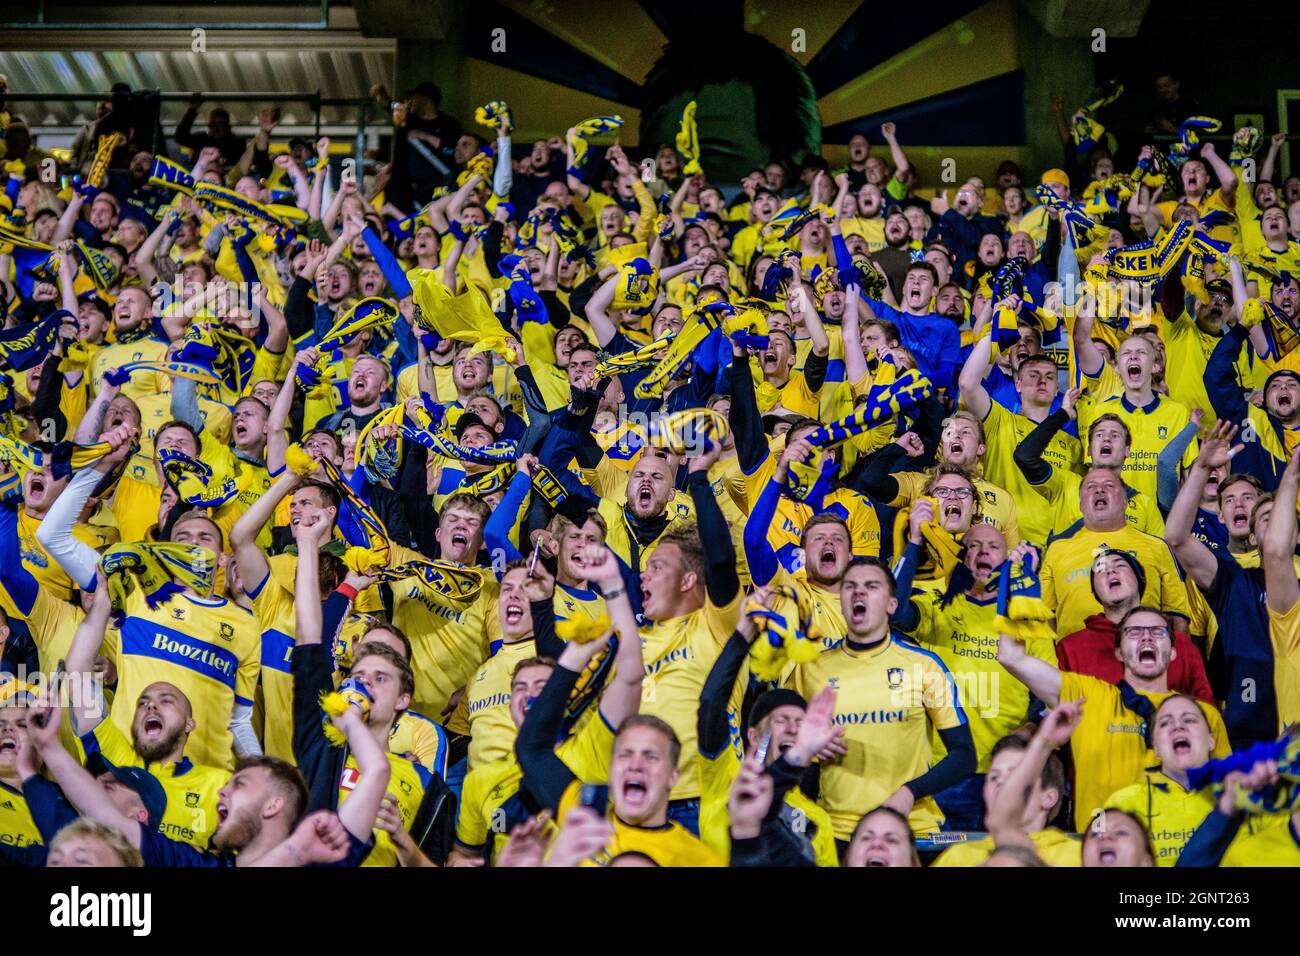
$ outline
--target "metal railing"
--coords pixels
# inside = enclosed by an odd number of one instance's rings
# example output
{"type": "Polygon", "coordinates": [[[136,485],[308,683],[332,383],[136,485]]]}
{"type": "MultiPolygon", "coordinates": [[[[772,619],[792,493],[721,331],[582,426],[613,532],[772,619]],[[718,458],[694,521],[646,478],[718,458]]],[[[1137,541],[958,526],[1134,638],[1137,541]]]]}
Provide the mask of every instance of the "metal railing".
{"type": "MultiPolygon", "coordinates": [[[[375,126],[387,125],[377,119],[384,114],[375,108],[377,103],[371,98],[324,97],[319,90],[312,92],[255,92],[201,93],[204,107],[218,106],[228,103],[307,103],[314,113],[314,138],[320,138],[322,125],[322,109],[329,107],[354,108],[356,112],[356,130],[353,154],[359,171],[364,168],[364,152],[368,125],[371,121],[371,110],[376,114],[375,126]]],[[[64,93],[33,93],[11,92],[4,95],[7,103],[36,103],[97,102],[114,98],[110,92],[64,93]]],[[[195,92],[164,92],[156,90],[133,90],[132,93],[146,93],[156,97],[160,103],[191,102],[195,92]]]]}
{"type": "MultiPolygon", "coordinates": [[[[165,21],[153,22],[142,20],[107,20],[103,22],[50,19],[46,15],[46,0],[37,0],[35,19],[0,22],[0,30],[21,31],[70,31],[81,30],[114,31],[154,29],[171,29],[198,27],[209,30],[232,31],[267,30],[328,30],[330,0],[319,0],[317,18],[313,20],[289,21],[250,21],[208,22],[198,21],[183,24],[165,21]]],[[[122,7],[139,13],[140,7],[122,7]]],[[[109,6],[103,11],[110,16],[113,7],[109,6]]],[[[257,7],[248,8],[249,15],[256,13],[257,7]]],[[[308,4],[302,4],[304,11],[310,8],[308,4]]]]}

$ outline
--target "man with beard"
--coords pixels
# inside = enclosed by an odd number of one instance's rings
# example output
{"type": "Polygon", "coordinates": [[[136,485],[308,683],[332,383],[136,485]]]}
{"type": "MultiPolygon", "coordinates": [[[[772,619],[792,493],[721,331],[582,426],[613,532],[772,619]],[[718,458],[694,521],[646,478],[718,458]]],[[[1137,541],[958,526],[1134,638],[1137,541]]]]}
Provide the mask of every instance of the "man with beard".
{"type": "MultiPolygon", "coordinates": [[[[165,361],[168,344],[153,336],[151,319],[153,303],[148,291],[139,287],[128,287],[121,290],[113,307],[113,344],[101,347],[95,353],[89,369],[91,387],[97,394],[102,385],[105,372],[134,361],[165,361]]],[[[135,401],[157,392],[157,376],[137,375],[122,386],[122,394],[135,401]]]]}
{"type": "Polygon", "coordinates": [[[338,411],[317,426],[330,431],[351,431],[358,434],[383,410],[383,400],[390,383],[390,371],[387,363],[377,356],[362,354],[354,361],[347,381],[346,392],[346,407],[338,411]]]}
{"type": "MultiPolygon", "coordinates": [[[[289,763],[265,756],[244,758],[218,796],[215,827],[208,852],[170,838],[122,809],[117,799],[64,749],[58,737],[62,708],[44,702],[31,710],[28,734],[44,759],[47,770],[70,803],[86,817],[120,832],[131,846],[139,850],[147,867],[179,867],[360,865],[373,847],[370,836],[388,774],[375,772],[358,784],[351,801],[338,814],[318,813],[303,818],[309,796],[301,772],[289,763]]],[[[365,728],[355,707],[336,720],[352,745],[358,740],[365,749],[365,728]]],[[[367,763],[376,756],[382,761],[382,754],[366,754],[367,763]]]]}
{"type": "MultiPolygon", "coordinates": [[[[1178,177],[1184,191],[1180,197],[1156,203],[1155,208],[1161,213],[1164,227],[1169,228],[1175,224],[1174,214],[1179,205],[1186,204],[1195,208],[1199,220],[1214,212],[1235,213],[1237,176],[1231,166],[1218,156],[1214,143],[1200,144],[1199,157],[1189,158],[1178,170],[1178,177]],[[1210,169],[1219,183],[1217,190],[1210,190],[1210,169]]],[[[1209,229],[1210,238],[1228,242],[1238,239],[1234,216],[1229,215],[1227,222],[1209,229]]],[[[1140,160],[1151,147],[1145,147],[1139,158],[1140,160]]]]}
{"type": "Polygon", "coordinates": [[[864,812],[883,805],[908,817],[915,833],[938,831],[943,817],[932,797],[973,773],[976,763],[970,728],[946,667],[937,656],[891,632],[890,617],[897,609],[897,585],[889,569],[876,558],[855,559],[845,572],[839,592],[847,633],[843,642],[810,662],[796,665],[784,684],[808,699],[828,686],[836,688],[833,723],[845,726],[845,753],[820,765],[820,805],[828,811],[837,842],[847,844],[864,812]],[[948,754],[932,765],[932,737],[936,732],[948,754]]]}
{"type": "MultiPolygon", "coordinates": [[[[1205,372],[1210,356],[1225,334],[1225,326],[1239,314],[1234,303],[1233,285],[1223,279],[1215,279],[1206,284],[1207,301],[1196,300],[1191,312],[1184,310],[1174,321],[1165,323],[1160,333],[1166,349],[1165,376],[1170,398],[1191,409],[1199,408],[1208,411],[1211,407],[1205,384],[1205,372]]],[[[1265,364],[1253,355],[1242,355],[1237,362],[1237,372],[1243,388],[1254,388],[1263,384],[1265,364]]]]}
{"type": "MultiPolygon", "coordinates": [[[[1108,548],[1098,555],[1092,566],[1090,578],[1093,591],[1101,605],[1101,611],[1088,617],[1083,628],[1067,636],[1055,646],[1055,656],[1062,670],[1085,674],[1116,685],[1123,679],[1123,667],[1114,655],[1118,624],[1128,612],[1139,605],[1146,586],[1146,573],[1138,559],[1130,552],[1108,548]]],[[[1216,698],[1207,679],[1200,652],[1186,633],[1177,630],[1174,635],[1174,655],[1168,674],[1170,688],[1213,704],[1216,698]]]]}
{"type": "Polygon", "coordinates": [[[199,850],[205,850],[218,821],[217,812],[218,794],[230,778],[229,770],[193,764],[184,754],[186,743],[196,724],[189,698],[173,684],[162,680],[148,685],[138,697],[128,739],[108,717],[101,686],[93,669],[103,641],[110,610],[107,584],[99,580],[87,615],[78,628],[63,666],[77,689],[70,712],[71,731],[79,738],[88,762],[96,756],[114,767],[141,767],[157,778],[166,796],[166,810],[158,827],[167,837],[189,843],[199,850]]]}
{"type": "MultiPolygon", "coordinates": [[[[1151,606],[1137,606],[1118,622],[1116,656],[1123,665],[1123,679],[1118,686],[1085,675],[1059,671],[1054,665],[1028,654],[1022,642],[1002,633],[998,649],[998,661],[1042,702],[1053,709],[1061,702],[1086,700],[1081,721],[1070,740],[1076,775],[1075,823],[1080,832],[1089,826],[1095,813],[1112,793],[1139,781],[1144,769],[1156,762],[1150,746],[1149,725],[1157,707],[1174,692],[1168,686],[1168,668],[1176,653],[1173,644],[1174,627],[1168,616],[1151,606]]],[[[1222,718],[1213,705],[1198,701],[1213,737],[1212,757],[1224,757],[1231,752],[1222,718]]]]}
{"type": "MultiPolygon", "coordinates": [[[[1004,536],[992,525],[976,524],[963,536],[962,570],[955,571],[946,593],[920,592],[892,615],[893,626],[925,648],[934,652],[949,670],[964,705],[975,750],[976,766],[974,774],[933,795],[944,816],[944,829],[959,831],[979,830],[984,807],[982,792],[996,743],[1034,718],[1034,703],[1024,685],[1012,677],[996,662],[997,575],[1006,560],[1021,561],[1034,552],[1028,544],[1021,544],[1009,553],[1004,536]]],[[[904,582],[912,577],[919,561],[921,545],[911,540],[895,571],[904,582]]],[[[1053,660],[1051,641],[1031,641],[1028,651],[1046,661],[1053,660]]],[[[945,752],[943,746],[935,746],[935,758],[940,760],[945,752]]]]}
{"type": "Polygon", "coordinates": [[[939,279],[933,266],[926,263],[913,263],[906,272],[902,286],[902,296],[898,309],[882,301],[864,297],[869,317],[888,320],[898,328],[902,344],[915,356],[921,372],[940,390],[951,393],[960,361],[960,334],[950,319],[937,315],[933,310],[933,295],[939,279]]]}
{"type": "Polygon", "coordinates": [[[1190,609],[1183,573],[1165,541],[1130,526],[1125,517],[1127,497],[1120,476],[1112,467],[1093,466],[1079,485],[1081,521],[1052,539],[1045,552],[1041,568],[1043,601],[1055,612],[1056,629],[1059,634],[1070,634],[1083,627],[1088,616],[1101,610],[1101,606],[1090,585],[1090,572],[1098,548],[1117,548],[1133,553],[1147,572],[1147,582],[1142,594],[1143,603],[1155,606],[1175,620],[1177,627],[1186,630],[1190,609]]]}
{"type": "Polygon", "coordinates": [[[911,229],[907,217],[899,206],[893,204],[886,213],[884,220],[884,247],[872,252],[869,257],[884,273],[895,298],[901,294],[903,282],[912,260],[910,255],[911,229]]]}

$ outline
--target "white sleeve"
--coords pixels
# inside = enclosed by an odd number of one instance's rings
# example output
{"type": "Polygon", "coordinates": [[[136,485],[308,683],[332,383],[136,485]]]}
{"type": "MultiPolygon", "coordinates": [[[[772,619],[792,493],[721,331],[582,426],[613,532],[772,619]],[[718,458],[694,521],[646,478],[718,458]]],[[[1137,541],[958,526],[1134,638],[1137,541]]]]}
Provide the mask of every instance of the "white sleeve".
{"type": "Polygon", "coordinates": [[[86,503],[104,475],[93,468],[85,468],[77,473],[58,496],[37,530],[37,541],[82,590],[94,590],[100,557],[93,548],[73,536],[73,529],[86,503]]]}
{"type": "Polygon", "coordinates": [[[497,141],[497,148],[496,163],[494,172],[493,193],[503,200],[509,196],[512,185],[511,140],[509,135],[499,135],[497,141]]]}
{"type": "Polygon", "coordinates": [[[231,721],[229,727],[234,739],[234,750],[241,757],[262,755],[262,749],[252,725],[252,704],[236,704],[233,709],[231,721]]]}

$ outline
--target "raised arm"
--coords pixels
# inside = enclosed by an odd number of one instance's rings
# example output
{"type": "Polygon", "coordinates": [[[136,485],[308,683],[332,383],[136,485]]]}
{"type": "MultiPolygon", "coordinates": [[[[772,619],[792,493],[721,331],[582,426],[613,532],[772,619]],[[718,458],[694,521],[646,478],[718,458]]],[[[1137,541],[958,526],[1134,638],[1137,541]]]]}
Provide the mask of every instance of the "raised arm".
{"type": "Polygon", "coordinates": [[[38,749],[49,773],[68,799],[82,815],[120,832],[134,848],[140,849],[141,841],[141,824],[121,813],[107,793],[94,777],[65,749],[59,739],[58,731],[62,716],[62,706],[45,698],[29,710],[28,733],[32,743],[38,749]]]}
{"type": "Polygon", "coordinates": [[[958,378],[958,386],[963,404],[981,421],[987,417],[991,409],[992,401],[984,385],[983,380],[991,361],[991,338],[983,335],[975,342],[958,378]]]}
{"type": "Polygon", "coordinates": [[[1003,633],[1000,638],[997,655],[998,662],[1014,677],[1026,686],[1033,695],[1050,707],[1055,707],[1059,701],[1062,684],[1061,674],[1058,668],[1047,662],[1028,653],[1023,643],[1007,634],[1003,633]]]}
{"type": "Polygon", "coordinates": [[[711,447],[689,461],[686,484],[695,506],[697,523],[704,551],[706,591],[710,602],[716,607],[723,607],[735,599],[740,587],[732,541],[725,517],[719,506],[708,477],[708,468],[720,458],[721,443],[710,443],[711,447]]]}
{"type": "Polygon", "coordinates": [[[1293,563],[1297,533],[1296,502],[1300,487],[1300,447],[1291,456],[1283,472],[1275,494],[1275,502],[1261,544],[1261,565],[1265,573],[1267,602],[1270,609],[1279,615],[1292,611],[1300,597],[1300,586],[1293,563]]]}
{"type": "MultiPolygon", "coordinates": [[[[605,545],[588,545],[584,554],[589,580],[598,586],[617,636],[614,666],[615,670],[602,695],[598,708],[609,726],[617,729],[626,718],[638,712],[642,694],[642,682],[645,669],[640,635],[617,558],[605,545]]],[[[562,653],[560,662],[566,661],[562,653]]]]}
{"type": "Polygon", "coordinates": [[[358,778],[354,788],[338,810],[339,819],[350,834],[363,842],[369,840],[391,776],[391,768],[387,755],[376,740],[356,707],[349,705],[342,715],[333,719],[335,727],[344,733],[352,757],[357,764],[358,778]]]}
{"type": "Polygon", "coordinates": [[[600,346],[605,349],[616,335],[617,329],[608,311],[613,301],[619,277],[615,275],[602,284],[598,290],[591,297],[586,306],[585,313],[600,346]]]}
{"type": "Polygon", "coordinates": [[[986,810],[985,823],[997,846],[1021,846],[1031,849],[1036,849],[1025,829],[1025,816],[1030,813],[1028,799],[1055,749],[1068,742],[1081,717],[1083,702],[1069,701],[1058,705],[1045,716],[1021,759],[1001,785],[993,802],[986,810]]]}
{"type": "Polygon", "coordinates": [[[262,529],[273,517],[280,501],[295,488],[301,480],[298,475],[286,468],[275,480],[269,489],[252,503],[240,516],[230,531],[230,542],[240,577],[247,591],[259,589],[266,584],[270,569],[266,553],[255,542],[262,529]]]}
{"type": "Polygon", "coordinates": [[[111,608],[107,585],[101,572],[87,613],[75,633],[64,662],[64,669],[70,679],[78,683],[79,695],[74,697],[73,703],[78,705],[70,709],[73,733],[79,737],[97,725],[105,716],[106,706],[95,680],[94,663],[103,642],[111,608]]]}

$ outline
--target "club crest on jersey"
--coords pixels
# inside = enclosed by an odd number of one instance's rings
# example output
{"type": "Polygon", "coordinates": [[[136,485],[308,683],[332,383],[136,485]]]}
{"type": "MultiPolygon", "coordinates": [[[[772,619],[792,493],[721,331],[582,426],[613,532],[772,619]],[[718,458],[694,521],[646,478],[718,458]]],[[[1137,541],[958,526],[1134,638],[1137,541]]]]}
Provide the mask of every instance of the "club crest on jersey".
{"type": "Polygon", "coordinates": [[[1163,440],[1167,439],[1168,431],[1168,426],[1158,426],[1157,431],[1158,439],[1163,440]]]}
{"type": "Polygon", "coordinates": [[[186,792],[185,797],[185,805],[192,808],[199,806],[200,794],[193,792],[186,792]]]}
{"type": "Polygon", "coordinates": [[[232,624],[226,622],[222,622],[219,627],[220,636],[227,641],[233,640],[234,636],[234,628],[232,624]]]}
{"type": "Polygon", "coordinates": [[[398,784],[403,793],[408,795],[412,793],[412,787],[409,781],[403,780],[399,780],[398,784]]]}
{"type": "Polygon", "coordinates": [[[904,677],[904,670],[899,667],[891,667],[887,669],[887,679],[888,687],[892,690],[897,690],[903,685],[904,677]]]}

